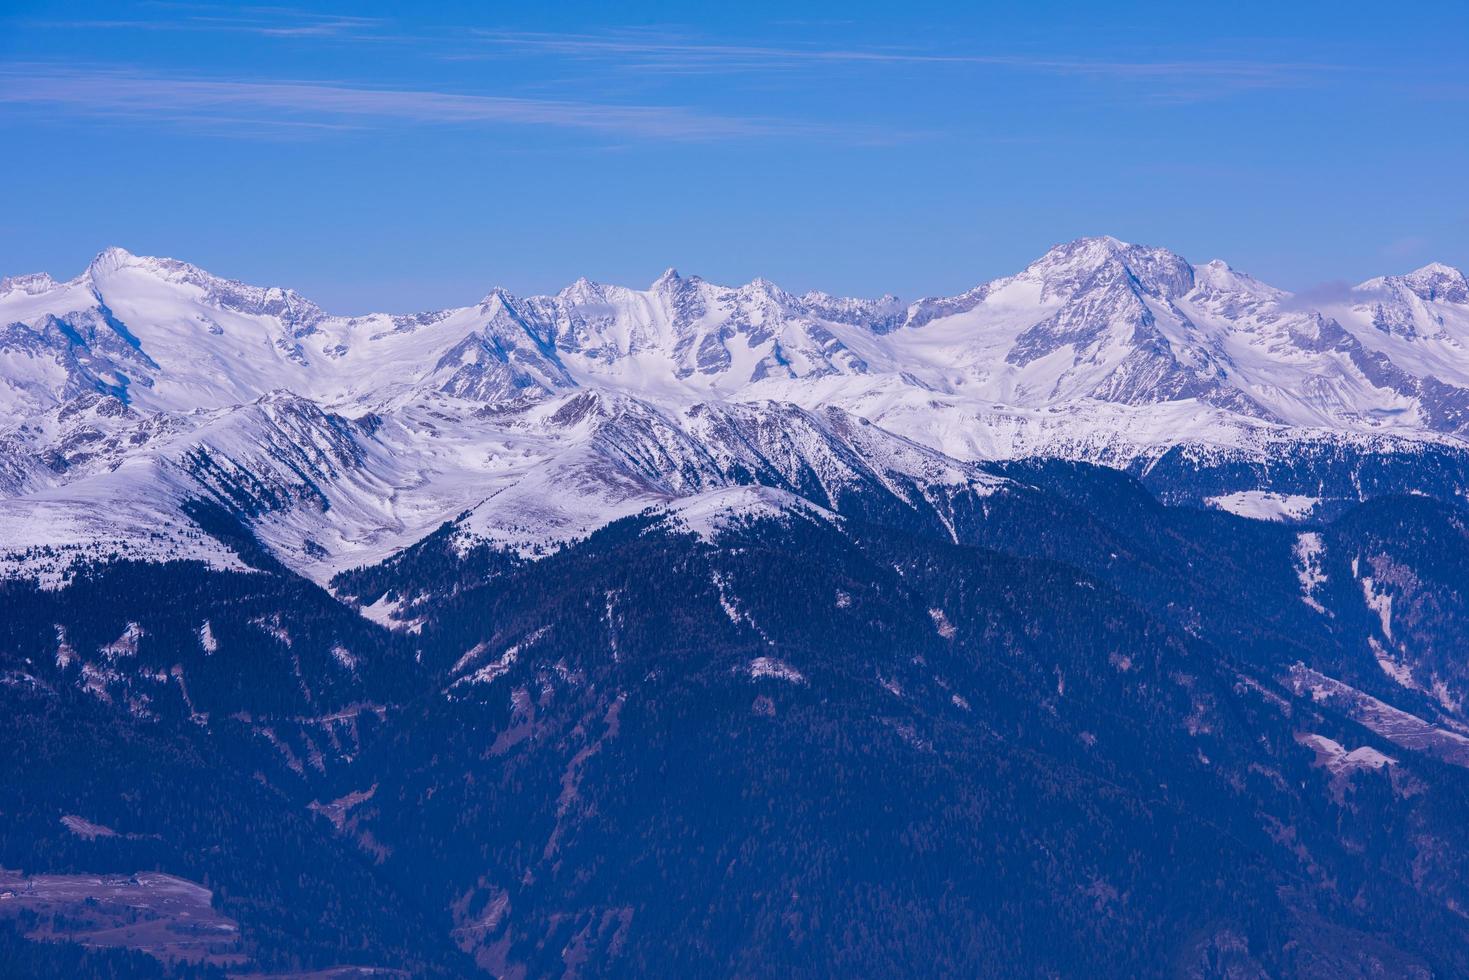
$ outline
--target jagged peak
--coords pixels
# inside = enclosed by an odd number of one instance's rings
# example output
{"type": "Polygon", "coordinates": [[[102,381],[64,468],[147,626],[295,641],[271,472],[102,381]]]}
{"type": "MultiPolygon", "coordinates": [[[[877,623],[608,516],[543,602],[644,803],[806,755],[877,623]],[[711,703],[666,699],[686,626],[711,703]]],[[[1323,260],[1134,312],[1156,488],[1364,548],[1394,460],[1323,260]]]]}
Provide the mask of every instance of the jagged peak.
{"type": "Polygon", "coordinates": [[[503,286],[496,285],[490,289],[477,305],[481,308],[486,309],[498,305],[508,310],[513,310],[518,300],[516,296],[503,286]]]}
{"type": "Polygon", "coordinates": [[[144,259],[119,246],[110,246],[101,250],[91,261],[86,270],[85,275],[90,278],[101,276],[120,268],[142,264],[144,259]]]}
{"type": "MultiPolygon", "coordinates": [[[[145,271],[167,281],[206,285],[212,283],[227,283],[236,287],[264,292],[268,291],[266,287],[255,287],[216,276],[195,265],[174,258],[138,255],[118,246],[109,246],[98,253],[89,264],[82,277],[95,282],[121,269],[135,269],[145,271]]],[[[277,289],[282,294],[290,291],[277,289]]]]}
{"type": "Polygon", "coordinates": [[[1129,243],[1108,235],[1101,236],[1085,236],[1053,245],[1034,262],[1031,266],[1079,262],[1096,265],[1136,247],[1129,243]]]}
{"type": "Polygon", "coordinates": [[[773,282],[763,277],[758,277],[741,288],[740,292],[760,296],[780,306],[793,306],[798,305],[794,296],[773,282]]]}
{"type": "Polygon", "coordinates": [[[113,246],[100,251],[77,282],[88,284],[104,301],[111,288],[109,279],[123,269],[140,271],[163,282],[196,288],[204,292],[205,301],[221,309],[254,314],[275,316],[294,331],[307,330],[326,315],[316,304],[293,289],[279,286],[257,286],[215,275],[197,266],[177,259],[136,255],[121,247],[113,246]]]}
{"type": "Polygon", "coordinates": [[[1030,268],[1064,265],[1100,266],[1110,261],[1130,261],[1142,258],[1164,259],[1175,262],[1187,264],[1182,257],[1164,248],[1127,242],[1109,235],[1083,237],[1052,246],[1039,258],[1032,263],[1030,268]]]}
{"type": "Polygon", "coordinates": [[[1164,297],[1178,296],[1188,292],[1194,284],[1194,269],[1184,258],[1166,249],[1129,243],[1111,236],[1095,236],[1081,238],[1054,246],[1025,269],[1019,276],[1041,283],[1044,295],[1068,296],[1094,277],[1110,268],[1128,274],[1147,292],[1164,297]]]}
{"type": "Polygon", "coordinates": [[[1404,281],[1413,291],[1426,300],[1443,300],[1456,303],[1469,302],[1469,285],[1463,272],[1456,268],[1442,263],[1434,262],[1419,268],[1403,277],[1404,281]]]}
{"type": "Polygon", "coordinates": [[[1356,287],[1359,291],[1368,292],[1401,289],[1412,293],[1426,301],[1445,301],[1453,303],[1469,303],[1469,283],[1461,270],[1440,262],[1433,262],[1405,274],[1377,277],[1366,281],[1356,287]]]}
{"type": "Polygon", "coordinates": [[[1194,269],[1195,285],[1201,289],[1218,293],[1241,293],[1264,298],[1282,298],[1287,295],[1284,291],[1269,285],[1250,275],[1235,269],[1222,259],[1214,259],[1199,266],[1194,269]]]}
{"type": "Polygon", "coordinates": [[[565,287],[557,294],[557,298],[567,303],[576,304],[591,302],[601,302],[605,300],[607,295],[607,287],[584,276],[578,278],[572,283],[565,287]]]}
{"type": "Polygon", "coordinates": [[[864,298],[841,296],[818,290],[809,290],[799,297],[803,303],[814,305],[840,305],[882,308],[893,308],[902,306],[902,300],[889,292],[874,298],[864,298]]]}
{"type": "Polygon", "coordinates": [[[22,292],[28,295],[39,295],[58,288],[61,284],[57,283],[48,273],[40,272],[13,276],[0,277],[0,296],[15,292],[22,292]]]}

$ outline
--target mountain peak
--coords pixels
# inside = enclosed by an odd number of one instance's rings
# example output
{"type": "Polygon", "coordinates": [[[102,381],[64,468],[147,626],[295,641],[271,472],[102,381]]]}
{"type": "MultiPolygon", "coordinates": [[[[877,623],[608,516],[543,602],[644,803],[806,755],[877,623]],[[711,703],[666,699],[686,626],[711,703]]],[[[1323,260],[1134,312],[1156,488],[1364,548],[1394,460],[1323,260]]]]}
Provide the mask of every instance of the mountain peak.
{"type": "Polygon", "coordinates": [[[699,275],[681,276],[677,269],[670,267],[651,285],[649,292],[677,302],[685,302],[687,297],[698,291],[705,282],[699,275]]]}
{"type": "Polygon", "coordinates": [[[1145,292],[1162,297],[1174,297],[1188,292],[1194,284],[1194,269],[1182,257],[1165,249],[1128,243],[1111,236],[1083,237],[1054,247],[1028,266],[1021,275],[1041,282],[1044,295],[1069,296],[1098,276],[1109,271],[1129,275],[1145,292]]]}
{"type": "Polygon", "coordinates": [[[1435,261],[1401,277],[1404,285],[1425,300],[1438,300],[1456,303],[1469,303],[1469,285],[1462,270],[1435,261]]]}
{"type": "Polygon", "coordinates": [[[606,291],[603,285],[583,276],[561,289],[557,296],[561,300],[575,305],[593,302],[603,302],[606,297],[606,291]]]}
{"type": "Polygon", "coordinates": [[[1431,262],[1413,271],[1409,276],[1447,276],[1463,279],[1464,275],[1459,269],[1440,262],[1431,262]]]}
{"type": "MultiPolygon", "coordinates": [[[[84,275],[94,281],[122,269],[133,269],[140,270],[163,280],[176,283],[186,283],[205,288],[222,285],[264,293],[269,292],[272,288],[250,286],[217,276],[193,264],[176,259],[138,255],[118,246],[110,246],[98,253],[90,263],[84,275]]],[[[293,291],[276,288],[275,293],[286,294],[293,291]]]]}
{"type": "Polygon", "coordinates": [[[119,268],[139,264],[142,259],[127,250],[118,246],[109,246],[100,251],[90,262],[86,271],[86,275],[93,277],[106,274],[119,268]]]}
{"type": "Polygon", "coordinates": [[[515,296],[503,286],[496,285],[489,290],[479,303],[480,307],[487,308],[493,305],[498,301],[499,305],[508,308],[514,306],[515,296]]]}
{"type": "Polygon", "coordinates": [[[1439,301],[1460,304],[1469,303],[1469,285],[1463,272],[1456,268],[1439,262],[1433,262],[1405,274],[1384,276],[1370,279],[1358,285],[1356,289],[1367,293],[1405,291],[1425,301],[1439,301]]]}
{"type": "Polygon", "coordinates": [[[0,295],[19,292],[29,295],[39,295],[54,289],[59,285],[48,273],[39,272],[14,276],[0,277],[0,295]]]}
{"type": "Polygon", "coordinates": [[[1099,260],[1112,256],[1123,254],[1131,249],[1141,247],[1109,235],[1085,236],[1051,247],[1046,254],[1058,252],[1068,255],[1085,255],[1095,257],[1099,260]]]}
{"type": "Polygon", "coordinates": [[[1195,286],[1212,293],[1237,296],[1242,294],[1262,299],[1281,299],[1285,296],[1284,292],[1234,268],[1221,259],[1214,259],[1194,269],[1195,286]]]}
{"type": "Polygon", "coordinates": [[[763,277],[758,277],[743,287],[749,292],[782,306],[795,304],[795,299],[791,294],[773,282],[763,277]]]}
{"type": "Polygon", "coordinates": [[[201,292],[204,302],[217,308],[243,313],[275,316],[293,333],[300,334],[325,317],[325,313],[314,303],[291,288],[272,286],[256,286],[218,276],[190,263],[170,258],[140,256],[116,246],[104,249],[92,260],[83,276],[102,297],[121,287],[115,282],[103,282],[122,269],[137,270],[160,282],[201,292]]]}

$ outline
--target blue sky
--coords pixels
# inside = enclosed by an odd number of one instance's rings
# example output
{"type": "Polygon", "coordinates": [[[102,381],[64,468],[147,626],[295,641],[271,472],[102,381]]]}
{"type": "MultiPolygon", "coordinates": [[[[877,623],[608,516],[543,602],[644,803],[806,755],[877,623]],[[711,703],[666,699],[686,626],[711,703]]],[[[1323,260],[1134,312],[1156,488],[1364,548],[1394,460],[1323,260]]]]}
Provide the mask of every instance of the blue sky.
{"type": "Polygon", "coordinates": [[[518,292],[551,291],[579,276],[643,286],[668,265],[730,283],[762,275],[792,289],[910,297],[952,293],[1019,268],[1055,242],[1097,233],[1170,247],[1197,262],[1218,257],[1289,289],[1410,269],[1431,260],[1469,266],[1469,4],[1339,3],[1120,4],[1034,3],[476,3],[253,6],[179,2],[35,3],[0,4],[0,271],[73,275],[105,244],[184,258],[236,279],[294,286],[337,312],[419,309],[474,301],[497,283],[518,292]]]}

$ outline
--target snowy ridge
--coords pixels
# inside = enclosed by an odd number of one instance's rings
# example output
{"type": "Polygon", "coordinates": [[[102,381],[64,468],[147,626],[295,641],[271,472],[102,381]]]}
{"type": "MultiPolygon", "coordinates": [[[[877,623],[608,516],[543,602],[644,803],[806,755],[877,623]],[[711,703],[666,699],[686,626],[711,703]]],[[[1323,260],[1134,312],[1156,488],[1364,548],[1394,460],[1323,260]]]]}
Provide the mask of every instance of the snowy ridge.
{"type": "Polygon", "coordinates": [[[667,507],[666,512],[679,528],[692,533],[707,543],[715,543],[724,532],[750,521],[765,519],[783,520],[801,518],[831,523],[839,520],[837,515],[788,492],[770,487],[749,486],[722,489],[683,499],[667,507]]]}
{"type": "MultiPolygon", "coordinates": [[[[738,508],[765,496],[721,492],[739,486],[769,487],[834,513],[885,505],[917,509],[943,524],[955,494],[984,495],[1004,486],[982,462],[1030,456],[1064,457],[1147,472],[1163,459],[1255,470],[1299,455],[1464,453],[1469,421],[1469,288],[1462,273],[1443,264],[1371,280],[1319,309],[1217,261],[1195,266],[1169,251],[1094,237],[1058,246],[1020,272],[950,297],[904,302],[792,294],[763,279],[732,288],[668,270],[645,290],[579,280],[553,296],[518,297],[496,288],[475,306],[409,315],[333,316],[291,289],[249,286],[180,262],[105,249],[79,277],[63,282],[39,272],[0,280],[0,573],[54,573],[78,557],[125,549],[144,558],[191,557],[226,564],[239,560],[186,515],[201,500],[236,516],[283,562],[323,582],[340,569],[385,558],[459,515],[458,537],[537,553],[619,517],[705,495],[738,508]]],[[[1295,521],[1316,513],[1325,489],[1275,486],[1262,476],[1199,497],[1245,515],[1295,521]]]]}

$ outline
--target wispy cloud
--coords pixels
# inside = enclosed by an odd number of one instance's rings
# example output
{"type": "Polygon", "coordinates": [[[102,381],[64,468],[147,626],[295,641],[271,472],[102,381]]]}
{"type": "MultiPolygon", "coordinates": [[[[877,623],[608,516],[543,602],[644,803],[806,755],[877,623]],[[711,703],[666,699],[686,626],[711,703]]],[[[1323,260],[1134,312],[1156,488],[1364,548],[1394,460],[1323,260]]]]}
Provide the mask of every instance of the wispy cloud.
{"type": "Polygon", "coordinates": [[[327,14],[288,6],[222,5],[186,3],[155,2],[143,5],[157,12],[162,16],[123,18],[106,18],[31,22],[32,27],[83,30],[124,30],[128,31],[236,33],[279,38],[333,38],[357,40],[392,39],[385,31],[389,23],[381,18],[353,15],[327,14]]]}
{"type": "MultiPolygon", "coordinates": [[[[714,43],[656,31],[630,31],[595,34],[534,32],[476,29],[468,34],[482,46],[502,50],[598,61],[636,72],[699,73],[731,73],[788,71],[833,65],[958,66],[987,67],[1056,75],[1129,80],[1169,86],[1176,93],[1199,96],[1208,90],[1270,88],[1303,84],[1335,69],[1332,65],[1313,62],[1207,58],[1157,60],[1096,60],[1057,56],[949,52],[897,47],[877,48],[813,45],[799,46],[714,43]]],[[[461,56],[474,57],[472,50],[461,56]]]]}
{"type": "Polygon", "coordinates": [[[209,125],[246,121],[257,127],[350,128],[396,123],[455,125],[507,124],[578,130],[625,138],[697,141],[786,135],[862,139],[860,132],[779,120],[713,115],[678,106],[628,105],[468,94],[428,90],[378,88],[306,81],[221,80],[142,74],[118,70],[78,70],[49,67],[0,66],[0,104],[46,106],[88,116],[209,125]]]}
{"type": "Polygon", "coordinates": [[[1318,312],[1324,309],[1367,302],[1376,298],[1380,294],[1344,280],[1331,280],[1313,284],[1283,298],[1279,304],[1282,310],[1297,312],[1318,312]]]}
{"type": "Polygon", "coordinates": [[[420,45],[447,60],[487,60],[508,57],[534,57],[595,63],[598,68],[648,75],[776,74],[836,67],[970,67],[1129,83],[1140,97],[1158,101],[1194,101],[1242,91],[1290,88],[1316,83],[1340,69],[1335,65],[1313,61],[1217,57],[1182,57],[1166,59],[1093,59],[1045,53],[1009,53],[907,45],[867,46],[826,43],[738,43],[710,40],[671,29],[633,28],[595,32],[555,32],[468,27],[415,33],[388,19],[354,15],[330,15],[288,6],[233,6],[156,0],[143,6],[169,13],[165,16],[32,23],[35,27],[155,31],[232,32],[275,38],[420,45]]]}

